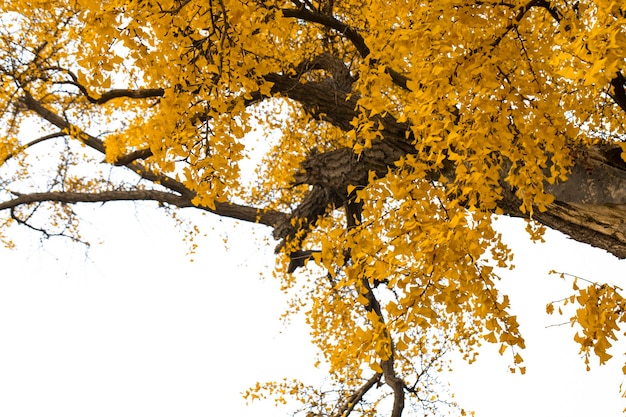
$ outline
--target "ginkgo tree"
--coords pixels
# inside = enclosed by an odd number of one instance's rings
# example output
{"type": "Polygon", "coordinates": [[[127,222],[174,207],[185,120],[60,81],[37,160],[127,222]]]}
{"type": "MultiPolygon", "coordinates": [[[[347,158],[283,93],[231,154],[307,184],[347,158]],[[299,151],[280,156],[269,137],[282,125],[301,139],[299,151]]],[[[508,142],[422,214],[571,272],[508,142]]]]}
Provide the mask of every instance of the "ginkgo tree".
{"type": "MultiPolygon", "coordinates": [[[[14,227],[26,227],[47,237],[64,236],[81,242],[77,203],[152,200],[176,217],[178,209],[189,208],[268,226],[276,239],[277,275],[286,291],[296,291],[289,312],[303,311],[333,387],[325,393],[296,381],[259,384],[245,394],[251,399],[272,395],[280,401],[293,397],[305,415],[401,415],[412,406],[436,411],[439,403],[431,379],[444,366],[443,353],[457,348],[471,361],[482,341],[499,345],[501,354],[511,354],[511,369],[525,372],[521,352],[525,345],[506,295],[497,290],[497,268],[512,266],[512,254],[491,225],[495,215],[525,217],[530,238],[539,240],[545,227],[556,229],[581,242],[604,249],[620,258],[626,257],[626,11],[620,0],[405,0],[401,1],[303,0],[1,0],[0,5],[0,107],[2,122],[0,141],[1,240],[9,248],[14,227]],[[253,180],[241,172],[241,163],[262,148],[253,180]]],[[[600,281],[575,287],[573,296],[547,306],[550,313],[565,303],[576,306],[571,319],[583,354],[596,354],[603,364],[626,316],[619,288],[603,285],[600,281]]]]}

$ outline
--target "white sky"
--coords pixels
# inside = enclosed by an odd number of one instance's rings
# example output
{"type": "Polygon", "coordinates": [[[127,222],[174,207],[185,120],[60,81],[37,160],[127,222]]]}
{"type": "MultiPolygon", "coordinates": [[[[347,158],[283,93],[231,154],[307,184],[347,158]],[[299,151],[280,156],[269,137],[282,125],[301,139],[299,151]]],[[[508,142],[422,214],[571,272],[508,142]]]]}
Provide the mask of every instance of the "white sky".
{"type": "MultiPolygon", "coordinates": [[[[286,416],[286,410],[276,410],[271,403],[247,409],[239,393],[257,381],[303,376],[312,383],[322,377],[311,370],[314,354],[302,322],[285,327],[278,319],[286,300],[271,277],[273,242],[263,243],[268,229],[243,225],[234,227],[231,221],[204,215],[198,223],[208,235],[198,240],[200,247],[191,263],[174,225],[145,204],[136,209],[130,204],[108,204],[84,210],[93,232],[88,237],[105,242],[93,245],[86,259],[83,248],[49,241],[42,249],[20,233],[18,251],[0,251],[0,416],[128,417],[147,416],[286,416]]],[[[546,245],[529,245],[519,222],[504,221],[503,226],[517,251],[517,269],[506,274],[502,284],[509,292],[527,341],[525,376],[508,374],[509,359],[487,347],[477,364],[470,366],[458,362],[451,377],[458,401],[480,417],[563,416],[571,417],[618,416],[626,405],[618,393],[624,357],[618,351],[608,365],[587,374],[573,342],[570,326],[544,328],[564,319],[545,315],[545,303],[571,294],[571,283],[546,274],[551,269],[578,274],[588,279],[623,281],[626,263],[601,252],[562,238],[558,233],[548,232],[546,245]]]]}

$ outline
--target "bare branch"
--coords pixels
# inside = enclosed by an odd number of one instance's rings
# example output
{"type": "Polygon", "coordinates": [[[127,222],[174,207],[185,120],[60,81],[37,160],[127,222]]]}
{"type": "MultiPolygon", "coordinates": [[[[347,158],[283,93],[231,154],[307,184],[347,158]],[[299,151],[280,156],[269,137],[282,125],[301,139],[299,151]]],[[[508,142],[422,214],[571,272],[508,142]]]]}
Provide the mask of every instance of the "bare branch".
{"type": "MultiPolygon", "coordinates": [[[[74,130],[69,122],[55,113],[45,107],[29,93],[25,92],[24,96],[19,100],[24,104],[26,108],[34,112],[47,121],[60,129],[65,133],[70,134],[74,130]]],[[[106,152],[105,147],[102,141],[83,132],[76,132],[76,136],[88,146],[104,154],[106,152]]]]}
{"type": "MultiPolygon", "coordinates": [[[[27,143],[20,148],[20,152],[27,149],[39,143],[52,139],[65,136],[68,134],[64,132],[55,132],[57,133],[52,133],[38,138],[31,141],[27,143]]],[[[15,157],[15,154],[9,154],[2,163],[7,161],[12,158],[15,157]]]]}
{"type": "Polygon", "coordinates": [[[249,222],[262,224],[271,227],[273,227],[280,222],[287,218],[286,214],[278,211],[252,207],[228,202],[215,202],[215,208],[214,210],[204,206],[200,208],[218,215],[249,222]]]}
{"type": "Polygon", "coordinates": [[[84,192],[68,192],[54,191],[23,194],[17,192],[13,192],[17,197],[13,199],[0,203],[0,210],[12,209],[18,206],[40,202],[56,202],[69,204],[78,203],[103,202],[114,201],[151,200],[165,203],[180,207],[188,207],[192,206],[191,202],[178,195],[172,193],[154,190],[133,190],[123,191],[84,192]]]}
{"type": "Polygon", "coordinates": [[[89,242],[83,240],[79,237],[70,233],[66,233],[67,227],[63,230],[59,232],[51,232],[41,227],[35,226],[29,222],[30,217],[31,217],[37,209],[36,207],[25,219],[20,217],[16,211],[17,207],[10,207],[10,217],[18,224],[34,231],[41,234],[46,239],[54,237],[61,237],[69,239],[77,243],[79,243],[88,247],[90,246],[89,242]]]}
{"type": "Polygon", "coordinates": [[[253,223],[257,223],[272,227],[287,216],[283,213],[272,210],[268,210],[226,202],[215,202],[215,209],[204,206],[194,206],[190,198],[170,192],[155,190],[111,190],[113,191],[90,192],[67,192],[55,191],[23,194],[17,192],[13,192],[16,198],[0,203],[0,210],[12,209],[21,205],[43,202],[56,202],[66,204],[123,201],[154,201],[172,205],[180,208],[195,207],[219,215],[253,223]]]}
{"type": "Polygon", "coordinates": [[[57,133],[53,133],[40,137],[29,142],[22,147],[22,149],[26,149],[44,141],[45,141],[56,138],[65,136],[68,135],[64,132],[55,132],[57,133]]]}

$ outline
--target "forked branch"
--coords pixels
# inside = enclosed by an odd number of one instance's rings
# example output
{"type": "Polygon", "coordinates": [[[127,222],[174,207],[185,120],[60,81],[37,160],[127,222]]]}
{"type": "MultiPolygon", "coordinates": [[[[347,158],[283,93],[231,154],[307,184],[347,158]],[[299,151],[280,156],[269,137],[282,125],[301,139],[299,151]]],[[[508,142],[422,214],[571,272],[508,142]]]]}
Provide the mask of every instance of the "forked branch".
{"type": "MultiPolygon", "coordinates": [[[[390,349],[390,357],[381,361],[381,366],[385,383],[392,389],[394,398],[392,408],[391,417],[401,417],[405,403],[405,391],[404,393],[405,384],[402,378],[398,377],[395,370],[395,348],[390,334],[385,330],[388,334],[384,335],[389,339],[390,349]]],[[[365,307],[367,311],[374,312],[380,322],[384,324],[384,318],[381,307],[369,283],[367,277],[363,277],[360,281],[364,292],[364,296],[368,301],[368,305],[365,307]]]]}
{"type": "MultiPolygon", "coordinates": [[[[136,161],[139,157],[133,154],[126,162],[125,166],[133,171],[143,179],[169,190],[165,192],[153,190],[115,191],[95,193],[73,193],[51,192],[24,194],[16,198],[0,204],[0,209],[12,207],[37,201],[52,201],[64,203],[114,201],[127,200],[151,200],[164,202],[179,207],[193,207],[192,201],[197,193],[180,182],[164,174],[154,172],[136,161]]],[[[226,202],[215,202],[215,207],[198,206],[198,208],[215,214],[248,222],[258,223],[273,227],[277,224],[283,222],[287,215],[281,212],[226,202]]],[[[30,110],[68,134],[75,137],[89,147],[105,155],[106,149],[103,141],[77,128],[60,116],[48,109],[26,92],[20,101],[30,110]]]]}
{"type": "Polygon", "coordinates": [[[370,389],[380,381],[382,374],[376,373],[362,386],[357,390],[350,396],[342,407],[338,411],[337,415],[343,417],[348,417],[355,407],[360,402],[370,389]]]}

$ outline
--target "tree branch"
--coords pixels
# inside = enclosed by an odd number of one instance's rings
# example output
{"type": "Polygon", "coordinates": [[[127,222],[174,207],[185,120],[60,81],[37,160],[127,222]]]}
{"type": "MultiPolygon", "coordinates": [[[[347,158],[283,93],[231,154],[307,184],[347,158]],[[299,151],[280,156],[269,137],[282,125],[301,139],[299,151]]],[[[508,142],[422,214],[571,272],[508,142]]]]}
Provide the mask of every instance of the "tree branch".
{"type": "MultiPolygon", "coordinates": [[[[215,202],[215,209],[202,206],[198,208],[223,216],[234,218],[244,221],[258,223],[273,227],[278,223],[282,223],[287,216],[283,213],[273,210],[268,210],[235,204],[227,202],[215,202]]],[[[194,206],[191,202],[197,194],[182,183],[164,174],[157,174],[136,161],[136,159],[128,158],[133,161],[124,165],[147,181],[158,184],[175,193],[167,197],[170,201],[162,200],[179,207],[187,207],[194,206]],[[178,198],[170,197],[178,194],[178,198]]],[[[88,146],[104,154],[106,153],[105,145],[101,140],[82,131],[77,129],[67,121],[45,107],[26,92],[21,100],[26,107],[65,132],[70,132],[88,146]]],[[[63,201],[45,198],[44,195],[49,193],[34,193],[42,198],[42,201],[63,201]]],[[[89,200],[89,196],[83,200],[71,201],[66,202],[112,201],[110,200],[89,200]]],[[[128,198],[119,197],[112,200],[127,200],[128,198]]],[[[156,198],[139,198],[144,199],[162,201],[156,198]]],[[[143,190],[137,190],[139,194],[143,190]]],[[[55,197],[57,193],[50,196],[55,197]]]]}
{"type": "Polygon", "coordinates": [[[29,220],[36,210],[36,208],[29,214],[26,217],[26,219],[21,218],[16,211],[16,207],[10,207],[10,217],[18,224],[34,231],[43,235],[47,239],[54,237],[62,237],[67,238],[75,242],[88,246],[90,245],[89,242],[83,240],[79,237],[70,233],[66,233],[67,228],[68,224],[61,232],[51,232],[41,227],[34,226],[33,224],[29,223],[29,220]]]}
{"type": "Polygon", "coordinates": [[[503,32],[490,44],[493,48],[497,47],[500,43],[506,36],[511,30],[515,29],[530,9],[536,6],[541,6],[544,2],[541,0],[530,0],[529,2],[521,7],[517,10],[517,14],[505,28],[503,32]]]}
{"type": "Polygon", "coordinates": [[[23,205],[41,202],[55,202],[68,204],[79,203],[87,203],[117,201],[156,201],[173,205],[179,207],[189,207],[193,206],[190,201],[177,194],[155,190],[116,190],[114,191],[90,192],[67,192],[57,191],[30,193],[23,194],[18,192],[11,192],[18,197],[13,199],[0,203],[0,210],[4,210],[23,205]]]}
{"type": "Polygon", "coordinates": [[[204,206],[194,206],[189,198],[170,192],[155,190],[111,190],[113,191],[90,192],[66,192],[58,191],[27,193],[11,192],[18,197],[0,203],[0,210],[5,210],[28,204],[44,202],[54,202],[66,204],[123,201],[154,201],[167,204],[181,208],[194,207],[222,216],[253,223],[257,223],[272,227],[286,216],[284,213],[272,210],[267,210],[231,203],[215,202],[215,209],[204,206]]]}
{"type": "Polygon", "coordinates": [[[69,122],[55,113],[45,107],[29,93],[25,91],[24,95],[20,99],[21,103],[29,110],[34,112],[47,121],[60,129],[67,134],[72,134],[74,131],[74,135],[88,146],[104,154],[106,153],[104,143],[100,140],[81,131],[77,131],[69,122]]]}
{"type": "Polygon", "coordinates": [[[361,387],[350,396],[342,407],[338,411],[337,415],[343,417],[348,417],[357,405],[371,388],[380,381],[382,374],[376,373],[361,387]]]}
{"type": "Polygon", "coordinates": [[[156,88],[152,89],[142,89],[136,90],[120,89],[116,89],[110,90],[104,93],[98,98],[94,98],[90,96],[86,96],[89,101],[95,104],[103,104],[107,102],[116,98],[127,98],[136,99],[155,98],[162,97],[165,91],[161,88],[156,88]]]}
{"type": "Polygon", "coordinates": [[[613,79],[612,79],[610,83],[612,87],[612,93],[609,93],[610,96],[614,101],[622,110],[626,112],[626,90],[625,92],[626,78],[619,71],[613,79]]]}
{"type": "Polygon", "coordinates": [[[61,83],[73,85],[78,88],[82,94],[86,97],[89,102],[100,105],[116,98],[122,98],[141,99],[162,97],[166,91],[162,88],[142,89],[133,90],[129,89],[114,89],[104,92],[98,99],[90,95],[86,87],[79,83],[78,78],[72,71],[65,69],[61,69],[71,76],[72,81],[65,81],[61,83]]]}
{"type": "MultiPolygon", "coordinates": [[[[386,328],[386,335],[389,339],[390,347],[390,357],[381,361],[381,365],[385,382],[393,391],[394,395],[391,417],[401,417],[404,407],[405,398],[404,394],[405,382],[395,373],[395,348],[391,336],[386,328]]],[[[366,310],[373,312],[384,325],[384,318],[381,307],[370,285],[367,277],[362,277],[360,281],[365,291],[363,295],[368,301],[368,305],[365,306],[366,310]]]]}
{"type": "Polygon", "coordinates": [[[144,149],[140,149],[132,152],[126,155],[119,157],[114,163],[114,165],[119,166],[125,166],[139,159],[146,159],[153,155],[152,151],[148,148],[144,149]]]}
{"type": "MultiPolygon", "coordinates": [[[[103,141],[83,131],[78,129],[63,118],[45,107],[27,92],[25,94],[20,101],[30,110],[37,114],[45,120],[59,128],[64,132],[75,137],[89,147],[103,154],[106,154],[106,149],[103,141]]],[[[125,165],[144,179],[154,183],[157,183],[179,194],[191,199],[195,196],[194,192],[188,189],[185,185],[174,179],[163,174],[157,174],[138,163],[134,161],[125,165]]]]}
{"type": "MultiPolygon", "coordinates": [[[[19,151],[23,151],[39,143],[52,139],[65,136],[68,134],[64,132],[55,132],[57,133],[52,133],[38,138],[31,141],[20,147],[19,151]]],[[[0,165],[5,162],[14,157],[15,157],[15,154],[9,154],[4,161],[0,161],[0,165]]]]}
{"type": "MultiPolygon", "coordinates": [[[[355,47],[362,58],[369,56],[371,51],[366,44],[364,38],[359,34],[357,30],[335,18],[333,16],[309,10],[303,7],[296,9],[282,9],[283,16],[289,18],[295,18],[322,25],[338,32],[349,40],[355,47]]],[[[385,73],[389,74],[395,84],[408,91],[411,91],[407,85],[409,78],[386,66],[385,73]]],[[[376,64],[377,60],[371,60],[372,65],[376,64]]]]}
{"type": "Polygon", "coordinates": [[[282,9],[283,16],[289,18],[295,18],[310,22],[321,24],[340,33],[352,42],[352,43],[363,58],[370,54],[370,50],[365,43],[364,39],[355,29],[348,25],[331,16],[308,10],[302,6],[301,8],[295,9],[286,8],[282,9]]]}

